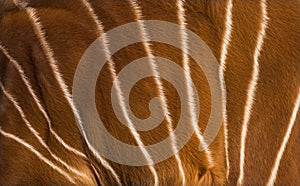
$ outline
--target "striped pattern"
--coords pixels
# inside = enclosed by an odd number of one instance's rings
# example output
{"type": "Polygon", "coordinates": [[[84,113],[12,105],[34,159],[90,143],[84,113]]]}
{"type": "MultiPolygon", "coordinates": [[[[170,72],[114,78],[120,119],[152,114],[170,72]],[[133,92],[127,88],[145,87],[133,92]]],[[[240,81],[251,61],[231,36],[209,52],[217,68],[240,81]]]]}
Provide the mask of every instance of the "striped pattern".
{"type": "MultiPolygon", "coordinates": [[[[238,172],[237,185],[241,185],[245,184],[246,155],[245,151],[250,120],[253,116],[254,104],[256,99],[260,74],[260,56],[265,55],[263,47],[265,40],[268,36],[268,25],[271,20],[268,16],[268,8],[266,0],[260,0],[260,20],[258,34],[256,38],[256,43],[252,58],[253,66],[250,80],[249,80],[241,127],[239,157],[239,168],[238,172]]],[[[25,113],[15,97],[6,88],[0,81],[0,87],[3,94],[10,102],[16,110],[27,127],[37,140],[47,151],[56,162],[54,163],[39,152],[30,144],[19,137],[4,130],[0,127],[0,134],[6,138],[12,140],[24,147],[35,155],[40,160],[49,166],[60,174],[70,182],[76,185],[75,175],[84,179],[89,179],[88,175],[75,168],[64,161],[51,151],[47,144],[26,117],[25,113]],[[68,170],[61,169],[56,163],[68,170]]],[[[174,127],[174,123],[167,104],[167,99],[160,75],[151,46],[149,42],[150,39],[143,21],[144,16],[142,10],[137,1],[133,0],[127,0],[134,14],[135,21],[139,23],[139,29],[143,46],[148,58],[164,112],[166,117],[168,132],[172,140],[172,148],[181,180],[181,185],[187,185],[187,172],[183,171],[185,166],[178,152],[178,148],[176,142],[176,137],[173,133],[174,127]]],[[[85,8],[96,27],[97,34],[102,40],[111,76],[115,82],[118,102],[120,103],[122,113],[127,121],[130,131],[148,163],[148,167],[153,177],[154,185],[157,186],[161,184],[159,174],[154,164],[151,156],[147,151],[139,133],[136,129],[128,114],[120,82],[116,72],[116,64],[111,57],[111,53],[109,47],[109,39],[106,35],[104,25],[88,0],[82,0],[80,1],[85,8]]],[[[222,35],[220,51],[220,64],[219,75],[221,83],[223,106],[224,146],[226,166],[226,170],[225,175],[228,180],[233,171],[230,164],[237,164],[237,162],[232,162],[230,155],[229,132],[228,112],[225,76],[228,62],[228,58],[233,40],[233,32],[240,25],[235,25],[233,18],[234,14],[233,10],[235,5],[232,0],[228,0],[225,7],[224,28],[222,35]]],[[[200,143],[204,148],[209,170],[213,169],[217,162],[214,158],[210,148],[206,143],[201,133],[195,113],[195,109],[194,96],[188,76],[191,76],[191,71],[189,57],[189,44],[187,32],[188,21],[185,8],[186,2],[183,0],[178,0],[176,4],[177,9],[176,14],[177,20],[180,27],[180,38],[183,63],[183,68],[186,72],[185,82],[189,99],[188,101],[191,120],[196,136],[200,143]]],[[[58,67],[58,62],[52,49],[46,38],[47,30],[44,30],[36,9],[27,4],[25,1],[20,1],[14,0],[15,5],[26,12],[37,39],[47,59],[56,81],[59,85],[62,92],[80,127],[83,128],[80,116],[75,106],[70,92],[61,72],[58,67]]],[[[65,142],[64,137],[58,135],[52,127],[52,122],[46,110],[42,105],[31,84],[29,79],[26,75],[19,62],[10,55],[8,49],[0,43],[0,50],[17,71],[39,110],[47,122],[50,132],[61,145],[71,153],[89,162],[89,158],[86,155],[65,142]]],[[[297,114],[299,113],[300,101],[300,88],[292,109],[286,131],[275,159],[268,180],[267,185],[275,185],[279,167],[292,132],[297,122],[297,114]]],[[[111,164],[107,161],[90,145],[85,133],[83,131],[82,135],[89,149],[100,162],[102,166],[110,172],[117,183],[122,186],[122,173],[114,169],[111,164]]],[[[99,174],[98,176],[100,184],[104,185],[99,174]]],[[[97,174],[96,169],[91,163],[91,168],[97,174]]]]}
{"type": "MultiPolygon", "coordinates": [[[[111,56],[108,45],[109,41],[105,34],[103,26],[96,15],[95,15],[94,11],[91,6],[87,1],[83,1],[85,6],[86,6],[89,11],[90,14],[97,26],[99,32],[103,39],[103,45],[105,49],[106,57],[109,62],[108,62],[111,74],[116,86],[114,87],[116,90],[117,94],[117,98],[119,101],[123,114],[125,117],[131,132],[135,139],[139,147],[143,153],[148,163],[149,168],[154,178],[154,185],[158,185],[159,184],[158,177],[157,173],[153,165],[154,164],[152,159],[150,155],[147,151],[144,144],[141,139],[139,134],[135,128],[128,114],[125,103],[125,98],[123,97],[123,93],[121,89],[120,81],[118,79],[117,74],[116,76],[115,64],[111,58],[109,57],[111,56]]],[[[149,51],[149,47],[147,45],[148,52],[152,53],[149,51]]],[[[131,2],[132,4],[136,6],[137,5],[133,3],[135,2],[131,2]]]]}
{"type": "Polygon", "coordinates": [[[59,162],[69,170],[75,174],[82,177],[86,177],[87,176],[83,173],[70,166],[65,162],[62,160],[52,152],[45,142],[41,137],[39,133],[35,130],[27,119],[21,107],[14,97],[6,90],[5,89],[1,82],[0,85],[0,87],[3,93],[14,106],[18,111],[22,119],[30,131],[36,138],[43,147],[47,149],[47,150],[53,158],[59,162]]]}
{"type": "Polygon", "coordinates": [[[66,149],[75,154],[81,157],[86,158],[86,156],[81,152],[80,152],[67,144],[54,130],[52,127],[50,119],[48,115],[43,107],[40,102],[31,85],[22,68],[16,60],[11,57],[6,49],[0,43],[0,49],[1,51],[10,62],[12,63],[19,73],[23,81],[27,88],[27,89],[30,93],[39,109],[42,113],[46,120],[51,133],[66,149]]]}
{"type": "Polygon", "coordinates": [[[253,106],[255,94],[257,88],[257,84],[259,76],[259,61],[258,59],[260,55],[265,36],[267,25],[268,16],[267,15],[267,6],[265,0],[261,0],[261,3],[260,1],[262,19],[259,34],[257,38],[257,42],[254,53],[253,60],[253,71],[252,75],[247,92],[247,98],[244,110],[241,139],[240,158],[240,172],[238,180],[238,184],[240,185],[243,183],[244,175],[244,171],[245,151],[245,147],[247,132],[248,125],[251,115],[251,111],[253,106]]]}
{"type": "Polygon", "coordinates": [[[289,124],[285,135],[279,150],[277,154],[276,159],[273,166],[267,185],[270,186],[275,184],[277,174],[280,164],[281,160],[283,155],[288,141],[291,135],[292,129],[294,128],[296,120],[297,114],[298,112],[299,114],[300,100],[300,89],[299,87],[299,92],[296,100],[295,103],[292,114],[290,118],[289,124]]]}
{"type": "Polygon", "coordinates": [[[228,125],[227,121],[226,100],[226,87],[225,82],[224,75],[226,68],[226,58],[228,53],[228,49],[231,38],[232,24],[232,0],[228,0],[227,3],[226,9],[225,26],[225,30],[222,42],[221,50],[220,65],[219,73],[219,77],[221,81],[222,97],[223,102],[222,106],[223,112],[223,118],[224,138],[225,151],[226,165],[226,177],[228,180],[228,178],[230,171],[230,167],[228,149],[228,132],[227,125],[228,125]]]}
{"type": "Polygon", "coordinates": [[[59,173],[63,175],[67,180],[74,184],[75,184],[75,182],[73,178],[67,173],[58,167],[36,150],[35,149],[35,148],[23,140],[12,134],[6,132],[1,129],[3,128],[0,128],[0,133],[5,137],[11,139],[25,147],[30,151],[36,155],[39,159],[48,165],[59,173]]]}
{"type": "MultiPolygon", "coordinates": [[[[173,132],[173,128],[172,119],[168,109],[168,107],[162,84],[160,77],[155,60],[155,56],[152,53],[152,51],[149,43],[147,42],[150,40],[142,19],[142,11],[137,2],[133,0],[129,0],[130,5],[134,12],[136,20],[135,21],[139,23],[139,27],[141,34],[141,39],[143,42],[144,49],[146,52],[151,68],[156,85],[158,88],[159,96],[161,100],[161,104],[163,109],[163,112],[166,113],[166,120],[168,124],[168,130],[171,137],[173,154],[174,153],[175,154],[175,158],[177,162],[179,171],[182,179],[182,185],[185,185],[185,176],[184,172],[180,158],[177,147],[176,141],[176,137],[173,132]]],[[[155,182],[156,184],[158,179],[159,178],[155,177],[155,182]]]]}
{"type": "MultiPolygon", "coordinates": [[[[25,9],[31,22],[36,35],[48,60],[51,68],[55,76],[55,77],[59,84],[61,89],[63,92],[65,97],[74,113],[76,119],[80,126],[82,126],[80,117],[78,112],[75,106],[70,93],[67,86],[64,81],[62,75],[59,70],[57,66],[57,62],[54,57],[54,54],[45,37],[45,33],[42,30],[42,26],[39,21],[37,16],[35,15],[37,14],[35,9],[29,7],[25,9]]],[[[103,165],[105,167],[110,170],[110,171],[114,174],[117,180],[118,178],[114,171],[106,160],[103,159],[89,144],[87,140],[86,141],[89,147],[103,165]]]]}

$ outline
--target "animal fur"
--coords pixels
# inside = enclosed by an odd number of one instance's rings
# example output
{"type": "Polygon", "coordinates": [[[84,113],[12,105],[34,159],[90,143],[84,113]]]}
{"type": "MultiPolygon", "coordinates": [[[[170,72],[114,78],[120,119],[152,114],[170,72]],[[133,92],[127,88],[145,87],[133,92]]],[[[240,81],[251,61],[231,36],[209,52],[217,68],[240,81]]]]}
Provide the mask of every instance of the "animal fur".
{"type": "MultiPolygon", "coordinates": [[[[5,54],[0,51],[0,80],[6,90],[13,95],[23,110],[28,120],[53,152],[69,165],[86,174],[84,178],[76,175],[57,163],[60,168],[70,174],[78,185],[117,185],[117,181],[109,170],[104,167],[88,148],[77,127],[74,115],[57,82],[49,64],[49,60],[43,50],[25,10],[15,6],[11,0],[0,1],[0,42],[23,69],[34,90],[50,118],[54,130],[70,145],[84,154],[87,158],[80,157],[64,148],[50,132],[47,122],[33,100],[16,69],[5,54]]],[[[259,59],[260,70],[255,99],[249,122],[245,153],[244,181],[245,185],[261,185],[267,182],[278,151],[288,125],[296,97],[299,93],[300,79],[300,6],[298,1],[270,1],[267,5],[269,19],[263,46],[259,59]]],[[[261,20],[261,15],[259,1],[234,1],[232,13],[233,17],[232,33],[227,55],[225,76],[227,99],[228,133],[230,172],[227,180],[224,143],[224,132],[222,128],[210,147],[214,161],[214,167],[209,167],[204,152],[198,152],[199,142],[195,134],[179,152],[188,185],[217,185],[236,184],[239,174],[240,139],[248,85],[251,78],[253,63],[253,56],[261,20]]],[[[35,8],[49,44],[70,92],[76,67],[87,47],[98,37],[97,28],[81,1],[77,0],[30,0],[28,6],[35,8]]],[[[30,184],[71,184],[68,180],[40,160],[30,150],[0,134],[0,183],[5,185],[30,184]]],[[[211,49],[219,61],[223,42],[226,1],[186,1],[185,6],[187,28],[199,35],[211,49]]],[[[112,80],[108,65],[105,65],[98,78],[96,89],[96,101],[99,115],[108,131],[117,139],[132,145],[136,143],[128,128],[121,124],[115,116],[110,100],[112,80]]],[[[46,149],[40,144],[28,129],[15,107],[0,90],[0,125],[2,129],[23,139],[51,161],[56,162],[46,149]]],[[[292,133],[281,161],[276,180],[277,185],[287,184],[296,185],[300,184],[300,152],[299,129],[300,119],[298,113],[292,133]]],[[[135,21],[133,11],[127,1],[105,1],[91,0],[90,2],[96,14],[103,23],[104,31],[108,31],[120,25],[135,21]]],[[[151,99],[159,94],[153,78],[147,78],[138,82],[131,91],[130,103],[132,111],[140,118],[147,118],[150,114],[148,104],[151,99]]],[[[176,1],[149,1],[138,1],[144,19],[169,21],[178,24],[176,1]]],[[[201,103],[199,126],[204,132],[210,113],[210,91],[205,75],[196,62],[190,59],[193,80],[196,86],[201,103]]],[[[136,167],[123,165],[107,160],[115,171],[123,185],[154,185],[154,180],[147,166],[136,167]]],[[[181,185],[181,179],[174,156],[155,165],[160,185],[181,185]]],[[[142,43],[137,43],[121,50],[113,56],[117,73],[133,60],[146,55],[142,43]]],[[[182,50],[160,43],[151,43],[151,47],[155,55],[167,58],[182,66],[182,50]]],[[[175,124],[180,116],[180,98],[170,83],[162,81],[171,115],[175,124]]],[[[153,144],[160,141],[168,136],[167,124],[165,120],[155,130],[139,133],[145,145],[153,144]]]]}

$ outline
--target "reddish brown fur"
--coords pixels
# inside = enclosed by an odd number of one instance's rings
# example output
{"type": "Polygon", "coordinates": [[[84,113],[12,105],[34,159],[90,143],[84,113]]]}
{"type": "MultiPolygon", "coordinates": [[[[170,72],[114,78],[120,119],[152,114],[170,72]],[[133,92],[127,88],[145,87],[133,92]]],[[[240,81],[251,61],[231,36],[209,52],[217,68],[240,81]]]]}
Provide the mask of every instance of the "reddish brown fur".
{"type": "MultiPolygon", "coordinates": [[[[300,85],[300,41],[300,23],[299,2],[293,1],[284,2],[276,1],[267,1],[269,18],[270,18],[260,60],[260,73],[257,92],[249,126],[246,146],[245,183],[262,185],[266,183],[285,132],[300,85]]],[[[3,5],[0,9],[0,41],[24,69],[34,89],[50,117],[55,131],[68,143],[88,156],[88,161],[68,152],[49,132],[46,121],[38,109],[16,70],[4,55],[0,52],[0,79],[6,89],[14,95],[22,107],[31,124],[36,128],[53,152],[69,164],[88,174],[89,179],[81,179],[70,173],[79,184],[100,184],[99,180],[106,185],[117,185],[116,181],[109,171],[104,168],[90,152],[80,134],[72,112],[57,83],[25,12],[17,8],[7,1],[2,1],[3,5]]],[[[227,92],[227,106],[229,133],[229,152],[231,173],[227,183],[225,176],[225,159],[223,129],[219,132],[218,136],[210,147],[216,166],[208,170],[208,164],[203,152],[198,152],[199,141],[194,135],[180,152],[186,177],[187,185],[214,185],[235,184],[239,173],[239,157],[241,128],[248,84],[252,73],[253,55],[261,19],[259,1],[234,1],[233,12],[233,28],[232,39],[229,49],[225,76],[227,92]]],[[[52,48],[64,79],[71,91],[74,72],[82,55],[89,45],[98,37],[95,24],[80,1],[60,0],[43,1],[31,0],[30,6],[37,8],[38,15],[46,33],[49,44],[52,48]]],[[[44,163],[36,159],[31,152],[11,140],[0,135],[0,183],[7,184],[70,184],[67,180],[44,163]]],[[[226,1],[209,1],[203,0],[198,2],[190,1],[186,2],[187,27],[201,37],[219,60],[224,27],[226,1]]],[[[99,75],[96,91],[97,107],[100,116],[109,132],[119,140],[135,145],[135,141],[128,129],[118,121],[111,106],[110,95],[112,80],[107,64],[99,75]]],[[[27,128],[16,110],[0,91],[0,125],[3,130],[18,136],[34,146],[38,151],[51,160],[55,161],[37,141],[27,128]]],[[[293,131],[278,172],[277,184],[300,184],[299,176],[300,172],[299,127],[300,121],[299,114],[293,131]]],[[[91,3],[106,31],[123,24],[135,21],[134,13],[126,1],[100,1],[92,0],[91,3]]],[[[136,84],[131,93],[130,103],[133,111],[141,119],[149,116],[148,104],[150,99],[158,95],[153,78],[147,78],[136,84]]],[[[210,113],[210,96],[208,84],[204,74],[194,61],[190,58],[193,79],[197,88],[201,102],[201,112],[199,122],[200,129],[205,129],[210,113]]],[[[148,167],[134,167],[122,165],[109,161],[124,185],[153,185],[154,181],[148,167]]],[[[139,2],[145,19],[155,19],[178,23],[176,15],[177,7],[173,1],[163,3],[149,0],[139,2]]],[[[155,165],[161,185],[180,185],[181,181],[175,158],[173,157],[155,165]]],[[[146,55],[141,44],[135,44],[116,53],[113,58],[116,63],[117,72],[133,60],[146,55]]],[[[153,53],[171,60],[182,66],[182,54],[179,49],[159,43],[152,43],[153,53]]],[[[164,80],[164,86],[171,114],[176,124],[180,115],[179,98],[173,86],[164,80]]],[[[166,121],[154,130],[140,133],[143,142],[147,145],[160,141],[168,136],[166,121]]]]}

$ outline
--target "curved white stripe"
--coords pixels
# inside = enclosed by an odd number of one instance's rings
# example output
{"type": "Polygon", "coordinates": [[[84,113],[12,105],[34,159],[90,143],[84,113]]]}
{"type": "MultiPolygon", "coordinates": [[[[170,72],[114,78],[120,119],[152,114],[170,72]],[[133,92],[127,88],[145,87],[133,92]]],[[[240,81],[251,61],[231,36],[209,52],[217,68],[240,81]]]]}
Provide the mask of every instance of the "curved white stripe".
{"type": "Polygon", "coordinates": [[[270,175],[268,181],[267,185],[269,186],[273,186],[275,182],[280,163],[284,152],[288,141],[290,137],[292,130],[295,124],[295,120],[296,120],[300,105],[300,89],[299,87],[299,92],[296,100],[295,103],[292,114],[290,118],[289,124],[285,135],[279,151],[278,152],[277,156],[275,161],[270,175]]]}
{"type": "Polygon", "coordinates": [[[253,71],[250,83],[248,88],[247,95],[247,99],[245,108],[244,112],[242,130],[241,141],[240,162],[240,171],[238,181],[239,186],[243,183],[244,175],[245,148],[247,132],[248,124],[251,116],[251,112],[254,100],[256,89],[257,83],[259,76],[259,63],[258,58],[259,58],[264,39],[267,26],[268,23],[267,10],[266,0],[261,0],[260,5],[261,3],[262,17],[261,27],[260,29],[256,46],[254,54],[254,58],[253,71]]]}
{"type": "Polygon", "coordinates": [[[185,185],[185,176],[180,157],[179,153],[175,153],[179,151],[178,150],[176,142],[176,137],[173,132],[173,128],[174,128],[172,119],[168,108],[167,101],[164,91],[163,84],[162,84],[159,71],[155,61],[155,57],[153,54],[150,43],[148,41],[150,40],[146,29],[144,23],[142,16],[142,12],[141,8],[135,0],[129,0],[130,5],[133,10],[135,14],[135,21],[138,22],[140,31],[141,33],[141,38],[144,48],[149,59],[149,61],[154,78],[156,84],[158,88],[159,96],[161,101],[163,112],[167,114],[166,115],[165,117],[168,125],[167,126],[170,136],[172,143],[172,148],[178,167],[182,180],[182,185],[185,185]]]}
{"type": "Polygon", "coordinates": [[[188,48],[188,36],[186,30],[186,22],[184,4],[185,0],[179,0],[177,1],[178,13],[178,17],[180,28],[181,41],[183,53],[183,67],[186,73],[185,74],[185,78],[187,89],[188,100],[189,110],[191,117],[192,124],[195,131],[196,135],[200,142],[201,146],[205,149],[205,153],[209,164],[208,168],[212,168],[213,166],[213,158],[208,146],[204,139],[202,135],[197,121],[198,121],[195,110],[194,95],[192,88],[192,82],[190,82],[190,78],[189,77],[191,76],[189,63],[188,48]]]}
{"type": "Polygon", "coordinates": [[[22,109],[19,105],[19,104],[11,94],[6,91],[2,83],[0,81],[0,89],[1,89],[3,93],[14,106],[18,111],[22,119],[25,123],[28,128],[34,135],[42,145],[46,148],[48,147],[44,141],[40,136],[38,132],[33,128],[27,119],[22,109]]]}
{"type": "Polygon", "coordinates": [[[102,179],[99,174],[99,173],[93,165],[91,163],[91,166],[93,170],[94,174],[96,174],[96,178],[97,177],[99,182],[101,186],[104,186],[105,185],[102,180],[102,179]]]}
{"type": "Polygon", "coordinates": [[[226,69],[226,61],[228,52],[229,44],[231,40],[232,28],[232,9],[233,7],[232,0],[228,0],[227,2],[226,9],[225,28],[225,32],[222,41],[221,53],[220,62],[219,76],[221,81],[222,97],[223,120],[224,134],[225,147],[226,167],[226,178],[228,179],[230,172],[229,154],[228,147],[229,149],[228,141],[227,112],[226,107],[227,101],[226,90],[226,86],[224,74],[226,69]]]}
{"type": "Polygon", "coordinates": [[[19,104],[13,96],[6,90],[5,89],[2,83],[0,81],[0,87],[2,91],[4,94],[14,106],[18,111],[22,119],[25,123],[28,128],[34,135],[38,140],[40,144],[44,147],[55,160],[59,162],[63,165],[69,170],[75,174],[82,177],[88,177],[86,174],[82,173],[76,169],[71,166],[70,166],[54,154],[53,153],[42,138],[40,137],[39,133],[35,130],[27,119],[22,109],[19,104]]]}
{"type": "MultiPolygon", "coordinates": [[[[36,11],[35,9],[30,7],[26,7],[26,12],[32,24],[35,33],[39,41],[49,63],[51,69],[65,97],[68,102],[80,127],[83,128],[81,118],[80,118],[78,110],[76,108],[71,95],[66,84],[65,83],[60,72],[58,68],[56,58],[55,60],[53,52],[48,43],[46,40],[45,34],[43,31],[42,26],[39,21],[38,17],[36,15],[36,11]]],[[[120,184],[119,179],[112,167],[109,164],[106,160],[102,158],[100,154],[89,144],[87,140],[86,141],[89,148],[92,152],[98,159],[104,167],[111,171],[113,175],[120,184]]],[[[82,136],[83,135],[84,139],[87,139],[85,134],[83,132],[82,136]]]]}
{"type": "Polygon", "coordinates": [[[108,37],[107,37],[102,24],[95,13],[89,2],[85,0],[82,0],[83,3],[87,8],[91,17],[92,17],[97,26],[99,34],[100,35],[102,34],[104,50],[105,50],[105,54],[108,61],[109,68],[111,72],[112,77],[115,82],[115,84],[114,88],[116,89],[118,102],[120,103],[120,108],[121,106],[122,113],[128,124],[130,130],[138,145],[145,157],[148,163],[149,168],[153,175],[155,180],[155,185],[158,185],[158,176],[156,171],[153,165],[154,163],[152,159],[150,154],[146,150],[145,146],[141,140],[140,136],[130,118],[128,114],[124,98],[123,93],[121,89],[120,82],[117,75],[116,74],[114,61],[111,58],[111,53],[109,49],[109,42],[108,37]]]}
{"type": "Polygon", "coordinates": [[[71,182],[71,183],[76,184],[74,180],[72,179],[70,175],[63,170],[58,167],[52,162],[41,154],[32,146],[20,138],[12,134],[6,132],[2,130],[1,125],[0,127],[0,133],[4,136],[13,140],[19,143],[35,154],[40,160],[44,162],[52,168],[61,174],[71,182]]]}
{"type": "Polygon", "coordinates": [[[39,109],[42,113],[48,124],[50,131],[58,141],[59,142],[68,150],[79,156],[80,156],[86,159],[86,156],[81,152],[68,145],[69,144],[65,143],[63,139],[53,130],[51,122],[49,117],[45,110],[41,104],[33,89],[24,72],[24,71],[17,61],[11,56],[5,47],[0,44],[0,49],[2,52],[7,58],[14,66],[16,68],[20,75],[29,92],[30,93],[39,109]]]}

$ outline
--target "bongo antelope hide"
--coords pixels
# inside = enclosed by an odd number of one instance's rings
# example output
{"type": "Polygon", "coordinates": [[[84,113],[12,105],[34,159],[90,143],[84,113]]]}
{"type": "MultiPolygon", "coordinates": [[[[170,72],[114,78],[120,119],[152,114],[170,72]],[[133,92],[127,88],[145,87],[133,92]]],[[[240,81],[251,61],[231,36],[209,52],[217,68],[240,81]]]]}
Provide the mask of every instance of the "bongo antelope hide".
{"type": "MultiPolygon", "coordinates": [[[[300,185],[300,20],[300,0],[256,0],[252,1],[240,0],[166,0],[162,1],[144,0],[0,0],[0,185],[153,185],[157,186],[182,185],[190,186],[199,185],[300,185]],[[75,72],[82,57],[90,45],[99,37],[103,38],[101,45],[107,60],[99,74],[95,88],[95,103],[99,117],[108,132],[117,140],[140,149],[147,164],[140,166],[125,165],[111,160],[100,151],[95,150],[79,127],[86,124],[81,120],[82,114],[74,102],[73,89],[75,72]],[[217,69],[221,92],[219,104],[222,108],[218,115],[222,118],[222,125],[211,145],[203,137],[212,110],[212,99],[211,88],[204,71],[189,54],[193,40],[189,40],[187,29],[203,40],[213,53],[219,65],[217,69]],[[137,118],[144,120],[151,116],[151,103],[153,98],[159,98],[164,118],[156,127],[147,131],[139,131],[128,114],[123,91],[126,83],[117,75],[134,60],[148,56],[148,70],[154,75],[137,81],[130,91],[129,100],[130,110],[137,118]],[[193,128],[192,135],[182,149],[177,146],[182,138],[173,134],[181,117],[182,107],[180,96],[173,84],[161,76],[162,72],[157,62],[157,56],[165,58],[178,65],[193,82],[197,96],[190,90],[191,82],[185,78],[180,78],[170,69],[164,69],[164,73],[170,74],[175,79],[186,84],[187,100],[189,119],[183,122],[193,128]],[[151,41],[146,20],[158,20],[175,24],[181,29],[172,33],[180,43],[180,49],[165,43],[151,41]],[[107,37],[107,32],[122,25],[133,22],[138,24],[137,31],[140,41],[129,45],[114,53],[111,50],[111,42],[114,38],[107,37]],[[156,163],[146,147],[170,137],[173,156],[156,163]],[[126,125],[118,118],[112,104],[116,99],[125,118],[126,125]],[[116,97],[111,97],[113,82],[116,82],[116,97]],[[195,104],[200,102],[200,112],[196,115],[195,104]],[[204,146],[203,150],[199,151],[199,146],[204,146]]],[[[93,137],[104,145],[109,143],[99,136],[93,137]]]]}

